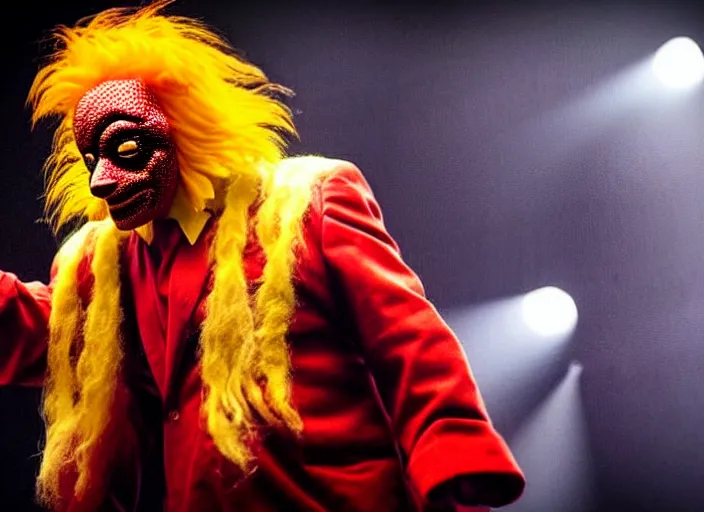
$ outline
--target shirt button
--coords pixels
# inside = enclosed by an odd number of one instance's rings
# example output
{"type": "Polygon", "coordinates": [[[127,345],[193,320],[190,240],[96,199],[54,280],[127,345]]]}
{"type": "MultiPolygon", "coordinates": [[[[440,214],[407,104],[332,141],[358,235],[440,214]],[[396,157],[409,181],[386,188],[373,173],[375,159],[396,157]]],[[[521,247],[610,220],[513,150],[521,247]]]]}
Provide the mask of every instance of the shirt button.
{"type": "Polygon", "coordinates": [[[179,412],[177,410],[173,410],[168,413],[168,418],[170,422],[175,422],[179,420],[180,416],[179,412]]]}

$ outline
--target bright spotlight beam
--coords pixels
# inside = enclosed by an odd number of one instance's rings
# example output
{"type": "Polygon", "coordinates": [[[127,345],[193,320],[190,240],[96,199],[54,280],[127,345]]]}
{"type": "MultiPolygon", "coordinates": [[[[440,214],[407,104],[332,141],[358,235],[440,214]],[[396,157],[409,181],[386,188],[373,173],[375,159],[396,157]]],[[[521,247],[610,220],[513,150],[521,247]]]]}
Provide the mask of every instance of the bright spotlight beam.
{"type": "Polygon", "coordinates": [[[692,87],[704,81],[704,56],[700,48],[695,41],[687,37],[677,37],[664,44],[656,53],[653,59],[652,66],[653,71],[657,78],[666,86],[675,89],[684,89],[692,87]]]}
{"type": "Polygon", "coordinates": [[[577,322],[578,314],[574,300],[564,291],[555,287],[545,287],[530,292],[524,296],[521,307],[523,320],[527,327],[540,336],[550,337],[567,334],[573,330],[577,322]]]}
{"type": "Polygon", "coordinates": [[[506,507],[506,512],[531,512],[540,511],[589,512],[595,510],[593,501],[595,481],[586,419],[583,410],[581,385],[582,365],[573,361],[561,382],[515,434],[509,443],[529,482],[524,495],[517,503],[506,507]]]}

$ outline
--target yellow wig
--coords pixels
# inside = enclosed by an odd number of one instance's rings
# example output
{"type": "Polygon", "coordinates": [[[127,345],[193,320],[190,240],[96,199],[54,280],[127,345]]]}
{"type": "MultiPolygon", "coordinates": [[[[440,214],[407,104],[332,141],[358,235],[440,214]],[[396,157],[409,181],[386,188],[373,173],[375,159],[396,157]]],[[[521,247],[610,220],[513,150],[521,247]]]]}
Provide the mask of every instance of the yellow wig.
{"type": "Polygon", "coordinates": [[[46,167],[46,214],[56,230],[74,220],[87,219],[91,222],[60,251],[50,322],[49,367],[44,403],[47,440],[38,481],[39,499],[50,506],[60,501],[59,475],[69,467],[79,476],[73,493],[83,497],[96,479],[94,454],[117,407],[116,395],[122,358],[119,256],[122,234],[109,219],[105,203],[89,194],[89,173],[81,158],[73,136],[73,115],[76,104],[87,91],[106,80],[140,78],[153,92],[169,120],[178,154],[180,185],[194,212],[202,211],[209,200],[217,197],[222,206],[211,253],[214,263],[214,284],[201,334],[201,367],[206,396],[203,406],[208,431],[223,455],[246,471],[251,467],[250,443],[256,431],[257,417],[298,434],[303,426],[290,398],[290,362],[285,338],[295,302],[292,280],[296,247],[315,175],[305,160],[282,160],[286,137],[295,134],[289,110],[272,95],[288,91],[268,81],[259,69],[237,57],[224,41],[196,20],[160,14],[167,1],[136,10],[112,9],[72,26],[56,29],[57,49],[50,63],[39,72],[29,93],[34,122],[50,115],[61,119],[46,167]],[[254,228],[268,261],[256,298],[249,297],[242,256],[247,237],[254,228]],[[78,262],[90,257],[94,284],[91,299],[85,310],[78,295],[78,262]],[[250,219],[251,205],[261,202],[256,219],[250,219]]]}

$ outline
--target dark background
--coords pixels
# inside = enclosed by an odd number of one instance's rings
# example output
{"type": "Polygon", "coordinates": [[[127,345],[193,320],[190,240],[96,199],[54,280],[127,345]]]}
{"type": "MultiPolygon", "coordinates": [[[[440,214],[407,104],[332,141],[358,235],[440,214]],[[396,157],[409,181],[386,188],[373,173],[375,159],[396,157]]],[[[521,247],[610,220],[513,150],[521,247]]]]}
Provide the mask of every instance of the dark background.
{"type": "MultiPolygon", "coordinates": [[[[405,258],[423,279],[429,296],[449,318],[460,318],[463,311],[547,285],[559,286],[573,295],[581,315],[575,332],[561,354],[543,359],[525,385],[509,387],[511,400],[499,399],[490,382],[515,382],[502,364],[473,363],[497,427],[512,444],[530,479],[525,500],[511,509],[531,512],[704,511],[704,268],[702,264],[704,209],[704,100],[702,88],[684,95],[647,84],[643,64],[669,38],[686,34],[704,44],[704,7],[678,0],[654,2],[432,2],[404,7],[358,2],[254,2],[256,6],[226,2],[181,0],[171,12],[197,16],[216,26],[274,79],[298,91],[292,102],[303,142],[295,149],[353,160],[365,172],[384,209],[388,227],[401,246],[405,258]],[[559,406],[581,418],[563,426],[534,416],[553,395],[573,358],[583,366],[579,389],[559,406]],[[584,486],[565,500],[564,477],[573,469],[584,476],[584,486]],[[577,435],[585,449],[575,456],[566,442],[577,435]],[[534,437],[518,439],[528,429],[534,437]]],[[[45,126],[31,133],[24,99],[45,48],[39,42],[52,27],[124,2],[12,2],[12,15],[2,18],[0,122],[0,267],[29,280],[46,278],[56,243],[40,218],[41,164],[49,150],[50,132],[45,126]]],[[[30,498],[39,436],[38,391],[3,388],[0,394],[0,508],[25,511],[30,498]]],[[[453,323],[471,354],[492,340],[491,325],[480,339],[466,341],[460,321],[453,323]]]]}

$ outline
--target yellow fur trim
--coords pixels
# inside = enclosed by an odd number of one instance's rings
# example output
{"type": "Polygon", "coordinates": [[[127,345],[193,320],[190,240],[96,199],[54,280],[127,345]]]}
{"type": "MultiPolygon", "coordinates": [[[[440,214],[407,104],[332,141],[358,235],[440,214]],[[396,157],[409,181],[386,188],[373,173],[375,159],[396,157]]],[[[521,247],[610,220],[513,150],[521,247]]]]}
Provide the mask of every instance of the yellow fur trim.
{"type": "Polygon", "coordinates": [[[38,479],[38,494],[42,504],[51,505],[59,498],[59,476],[62,469],[71,464],[75,465],[78,476],[75,492],[80,497],[87,490],[89,478],[103,475],[89,475],[89,469],[95,472],[99,466],[104,468],[107,461],[93,461],[91,457],[109,419],[114,412],[112,407],[122,355],[119,333],[121,320],[120,299],[120,279],[118,261],[120,241],[126,234],[119,233],[113,222],[106,221],[85,225],[60,251],[58,261],[60,265],[55,283],[50,320],[48,375],[44,407],[47,426],[47,442],[38,479]],[[94,277],[94,296],[84,312],[78,295],[77,274],[79,264],[87,251],[92,253],[91,273],[94,277]]]}
{"type": "Polygon", "coordinates": [[[250,190],[253,184],[241,183],[229,189],[214,243],[214,257],[218,265],[212,290],[207,303],[207,315],[201,329],[202,373],[208,392],[204,406],[208,429],[216,445],[225,456],[246,470],[252,467],[249,445],[257,432],[255,416],[263,418],[268,424],[277,425],[298,435],[302,430],[302,423],[291,402],[290,365],[286,336],[295,305],[295,295],[292,277],[296,260],[295,251],[315,181],[332,168],[329,160],[317,157],[299,157],[285,160],[276,166],[262,168],[262,202],[254,224],[267,261],[263,273],[261,285],[251,310],[241,253],[247,241],[249,205],[257,198],[256,194],[244,195],[243,191],[250,190]]]}

